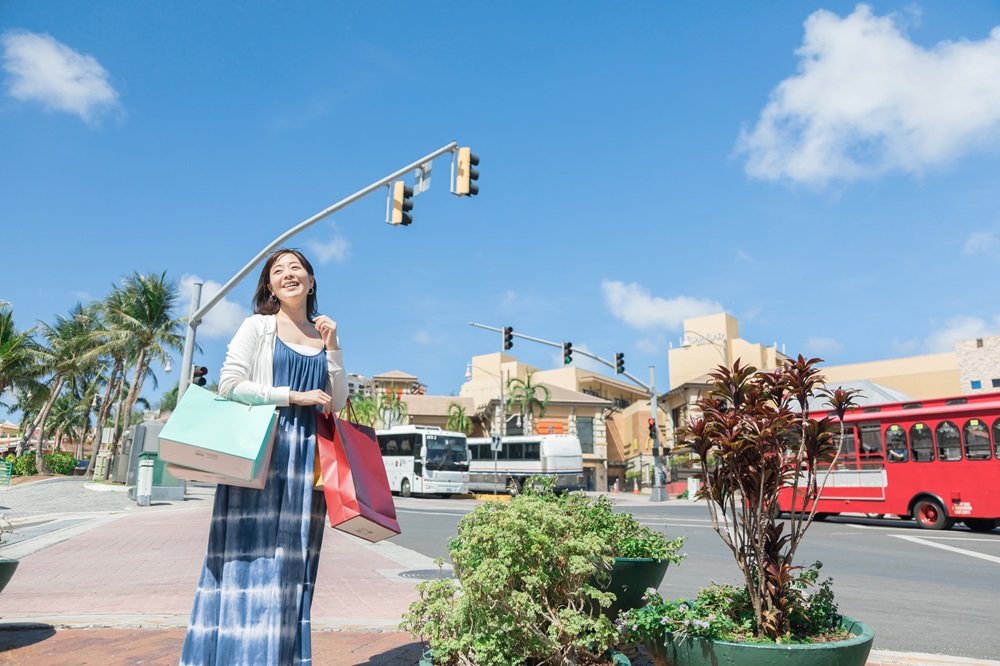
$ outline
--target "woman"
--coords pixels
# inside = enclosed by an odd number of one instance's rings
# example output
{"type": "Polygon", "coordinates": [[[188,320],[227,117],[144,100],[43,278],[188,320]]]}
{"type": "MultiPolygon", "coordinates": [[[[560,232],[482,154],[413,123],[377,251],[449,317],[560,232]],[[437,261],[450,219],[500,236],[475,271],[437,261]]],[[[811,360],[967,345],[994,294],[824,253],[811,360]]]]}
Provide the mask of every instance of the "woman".
{"type": "Polygon", "coordinates": [[[311,662],[310,612],[327,507],[322,492],[313,492],[316,409],[339,410],[345,405],[348,391],[335,321],[316,312],[316,282],[310,262],[297,250],[281,249],[270,255],[260,275],[253,303],[254,315],[245,320],[229,346],[220,377],[219,395],[248,405],[273,404],[279,408],[278,430],[264,490],[218,485],[207,552],[182,653],[181,666],[229,666],[239,664],[284,666],[311,662]]]}

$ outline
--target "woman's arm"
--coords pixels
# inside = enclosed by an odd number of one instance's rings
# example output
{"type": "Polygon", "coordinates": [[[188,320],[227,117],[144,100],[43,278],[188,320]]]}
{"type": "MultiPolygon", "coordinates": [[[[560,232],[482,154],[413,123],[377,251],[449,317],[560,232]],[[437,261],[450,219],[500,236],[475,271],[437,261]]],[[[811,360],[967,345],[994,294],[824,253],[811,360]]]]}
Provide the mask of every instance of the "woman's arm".
{"type": "Polygon", "coordinates": [[[286,407],[289,403],[289,387],[275,387],[265,385],[252,381],[254,360],[264,331],[260,321],[251,316],[245,320],[229,344],[225,362],[220,373],[219,394],[228,399],[245,404],[252,405],[272,404],[286,407]]]}
{"type": "Polygon", "coordinates": [[[346,405],[348,394],[348,388],[345,370],[343,368],[343,351],[339,346],[338,340],[338,347],[334,349],[330,349],[326,352],[328,368],[328,381],[327,392],[332,398],[332,407],[334,411],[339,411],[346,405]]]}

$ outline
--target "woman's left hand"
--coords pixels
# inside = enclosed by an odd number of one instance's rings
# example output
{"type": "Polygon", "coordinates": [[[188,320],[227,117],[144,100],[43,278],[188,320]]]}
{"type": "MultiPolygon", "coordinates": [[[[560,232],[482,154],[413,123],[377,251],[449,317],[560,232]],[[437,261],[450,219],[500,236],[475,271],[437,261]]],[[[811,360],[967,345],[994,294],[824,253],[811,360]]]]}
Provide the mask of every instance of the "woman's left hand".
{"type": "Polygon", "coordinates": [[[339,349],[337,334],[337,323],[325,315],[319,315],[314,321],[314,325],[321,336],[327,350],[339,349]]]}

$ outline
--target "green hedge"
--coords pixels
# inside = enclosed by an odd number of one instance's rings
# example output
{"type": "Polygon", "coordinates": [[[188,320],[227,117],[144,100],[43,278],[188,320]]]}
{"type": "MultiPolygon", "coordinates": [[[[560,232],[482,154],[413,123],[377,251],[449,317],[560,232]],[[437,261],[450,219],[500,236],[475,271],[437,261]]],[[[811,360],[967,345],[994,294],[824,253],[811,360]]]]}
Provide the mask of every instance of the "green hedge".
{"type": "MultiPolygon", "coordinates": [[[[43,454],[43,459],[50,469],[57,474],[72,475],[77,461],[70,453],[55,453],[53,454],[43,454]]],[[[29,476],[38,474],[34,453],[25,453],[18,457],[8,453],[3,462],[12,463],[12,474],[16,475],[29,476]]]]}
{"type": "Polygon", "coordinates": [[[70,453],[55,453],[53,454],[44,454],[43,458],[47,466],[56,474],[68,475],[72,475],[77,461],[70,453]]]}

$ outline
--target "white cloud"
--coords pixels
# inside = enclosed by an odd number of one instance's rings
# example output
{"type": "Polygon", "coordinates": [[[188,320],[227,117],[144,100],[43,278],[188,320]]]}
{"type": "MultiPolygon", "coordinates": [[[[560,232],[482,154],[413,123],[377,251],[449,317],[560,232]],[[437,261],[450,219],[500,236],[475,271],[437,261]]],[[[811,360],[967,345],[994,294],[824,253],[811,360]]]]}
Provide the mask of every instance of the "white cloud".
{"type": "Polygon", "coordinates": [[[840,352],[843,348],[842,344],[838,341],[832,338],[826,337],[814,337],[807,338],[804,346],[806,351],[810,354],[827,354],[840,352]]]}
{"type": "Polygon", "coordinates": [[[635,343],[636,350],[648,354],[659,354],[664,344],[664,340],[663,336],[656,336],[656,338],[644,338],[638,339],[635,343]]]}
{"type": "Polygon", "coordinates": [[[425,330],[417,330],[413,336],[413,340],[419,344],[426,345],[436,345],[441,343],[445,340],[444,336],[438,335],[436,336],[425,330]]]}
{"type": "Polygon", "coordinates": [[[313,240],[307,241],[306,245],[309,249],[311,256],[315,257],[320,264],[326,264],[332,261],[336,263],[343,263],[350,257],[350,244],[348,240],[338,233],[336,233],[330,240],[325,242],[313,240]]]}
{"type": "MultiPolygon", "coordinates": [[[[198,327],[198,333],[208,338],[215,338],[228,339],[233,336],[243,321],[250,314],[247,309],[233,301],[223,298],[206,315],[198,327]]],[[[186,316],[189,311],[193,288],[193,283],[197,281],[203,283],[200,301],[202,307],[221,289],[222,285],[211,280],[204,280],[196,275],[186,274],[180,279],[179,288],[179,303],[186,316]]]]}
{"type": "Polygon", "coordinates": [[[983,232],[976,232],[970,235],[966,241],[964,247],[964,254],[969,255],[973,255],[980,252],[984,253],[993,251],[1000,248],[1000,239],[992,232],[987,231],[983,232]]]}
{"type": "Polygon", "coordinates": [[[684,319],[723,312],[724,308],[715,301],[684,296],[665,298],[651,295],[647,289],[636,283],[625,284],[621,281],[603,280],[601,286],[606,305],[613,315],[635,329],[652,329],[659,328],[676,329],[681,327],[684,319]]]}
{"type": "Polygon", "coordinates": [[[47,110],[74,113],[89,124],[94,124],[101,114],[119,107],[118,94],[109,82],[109,74],[94,57],[77,52],[48,35],[19,30],[11,30],[0,34],[2,67],[8,76],[7,87],[10,96],[21,101],[37,102],[47,110]]]}
{"type": "Polygon", "coordinates": [[[934,332],[924,340],[924,347],[931,353],[949,352],[955,350],[955,343],[959,340],[983,337],[1000,334],[1000,314],[993,318],[992,324],[980,318],[971,316],[963,316],[955,317],[947,321],[944,327],[934,332]]]}
{"type": "Polygon", "coordinates": [[[736,150],[746,156],[745,170],[750,177],[821,185],[837,180],[849,181],[895,171],[920,174],[929,167],[948,163],[967,153],[996,146],[1000,128],[1000,26],[983,40],[942,41],[928,49],[914,43],[904,34],[900,15],[876,17],[869,6],[860,5],[844,19],[826,10],[815,11],[806,21],[803,42],[797,53],[800,58],[798,73],[779,83],[754,127],[741,131],[736,150]]]}

